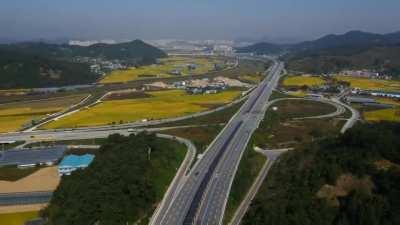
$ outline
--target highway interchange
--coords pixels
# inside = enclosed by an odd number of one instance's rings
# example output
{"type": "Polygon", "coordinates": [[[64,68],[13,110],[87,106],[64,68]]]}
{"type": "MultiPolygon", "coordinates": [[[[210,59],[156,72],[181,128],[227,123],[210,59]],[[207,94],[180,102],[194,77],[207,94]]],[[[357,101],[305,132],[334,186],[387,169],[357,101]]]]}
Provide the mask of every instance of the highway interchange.
{"type": "Polygon", "coordinates": [[[195,166],[191,171],[186,181],[169,204],[165,204],[166,212],[153,220],[153,224],[173,225],[180,224],[221,224],[230,188],[241,157],[253,132],[258,126],[264,115],[267,103],[272,91],[277,85],[283,67],[283,63],[275,62],[268,75],[256,89],[251,94],[248,99],[238,112],[235,114],[218,136],[209,147],[203,157],[195,166]]]}
{"type": "MultiPolygon", "coordinates": [[[[272,92],[277,86],[281,73],[284,68],[283,63],[275,61],[273,66],[265,72],[266,78],[247,96],[247,100],[210,145],[205,153],[188,173],[188,166],[192,163],[185,162],[170,186],[162,202],[150,221],[150,225],[207,224],[222,224],[228,197],[240,160],[252,135],[265,115],[267,107],[275,101],[269,101],[272,92]]],[[[47,138],[51,140],[63,140],[86,139],[105,137],[111,134],[116,133],[127,135],[133,131],[138,132],[145,130],[156,132],[165,128],[139,128],[145,125],[156,125],[170,121],[150,121],[124,125],[73,129],[69,130],[43,130],[13,133],[0,135],[0,141],[35,141],[47,138]]],[[[359,117],[358,112],[353,112],[344,129],[351,127],[359,117]]],[[[342,103],[337,99],[333,99],[330,104],[335,104],[340,111],[345,107],[352,111],[348,106],[342,103]]],[[[192,162],[195,154],[189,151],[189,157],[192,162]]],[[[170,119],[174,121],[187,118],[170,119]]],[[[204,112],[198,115],[203,116],[204,112]]]]}

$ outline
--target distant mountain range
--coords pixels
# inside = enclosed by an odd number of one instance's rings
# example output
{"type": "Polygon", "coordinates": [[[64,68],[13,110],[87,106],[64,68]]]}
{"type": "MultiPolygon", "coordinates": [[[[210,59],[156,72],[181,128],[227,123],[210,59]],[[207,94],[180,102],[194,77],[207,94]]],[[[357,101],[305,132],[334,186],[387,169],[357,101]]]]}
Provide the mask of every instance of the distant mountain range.
{"type": "Polygon", "coordinates": [[[139,39],[131,42],[116,44],[97,44],[86,47],[78,46],[51,44],[36,42],[9,44],[0,45],[0,88],[26,88],[73,85],[78,84],[84,84],[93,82],[100,76],[91,72],[88,64],[83,63],[79,63],[73,60],[77,56],[85,57],[102,58],[106,60],[121,60],[130,62],[134,62],[140,65],[154,62],[158,58],[166,57],[166,53],[159,49],[143,42],[139,39]]]}
{"type": "Polygon", "coordinates": [[[263,42],[258,43],[248,46],[236,49],[239,52],[251,52],[261,54],[274,54],[278,52],[286,50],[298,52],[299,51],[314,51],[333,48],[342,48],[347,47],[356,48],[365,48],[383,46],[389,46],[396,45],[400,43],[400,31],[398,32],[386,34],[378,34],[359,31],[351,31],[344,34],[340,35],[331,34],[315,40],[302,42],[295,44],[278,44],[263,42]]]}
{"type": "Polygon", "coordinates": [[[351,31],[341,35],[327,35],[321,38],[312,41],[308,41],[295,44],[290,44],[284,45],[268,43],[259,43],[249,46],[237,49],[237,52],[253,53],[260,54],[275,54],[286,53],[283,59],[287,62],[289,69],[299,71],[313,73],[325,73],[336,72],[343,69],[372,69],[381,72],[387,73],[396,76],[400,76],[400,32],[385,34],[378,34],[359,31],[351,31]]]}

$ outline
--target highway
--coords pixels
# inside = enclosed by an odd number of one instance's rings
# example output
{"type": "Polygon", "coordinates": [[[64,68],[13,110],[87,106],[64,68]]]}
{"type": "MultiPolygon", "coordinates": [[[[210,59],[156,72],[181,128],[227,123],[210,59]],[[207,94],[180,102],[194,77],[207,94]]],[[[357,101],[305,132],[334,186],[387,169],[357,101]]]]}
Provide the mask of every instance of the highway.
{"type": "Polygon", "coordinates": [[[0,206],[12,205],[16,205],[35,204],[47,203],[51,200],[52,192],[30,192],[28,193],[10,193],[0,194],[0,206]]]}
{"type": "Polygon", "coordinates": [[[225,127],[211,144],[202,158],[193,168],[178,192],[174,198],[168,203],[164,205],[166,213],[157,215],[159,216],[153,219],[152,224],[168,225],[189,224],[221,224],[225,208],[231,185],[242,155],[252,134],[257,127],[264,116],[269,97],[277,84],[283,67],[283,63],[275,62],[267,76],[255,90],[250,95],[248,99],[240,109],[231,119],[225,127]]]}

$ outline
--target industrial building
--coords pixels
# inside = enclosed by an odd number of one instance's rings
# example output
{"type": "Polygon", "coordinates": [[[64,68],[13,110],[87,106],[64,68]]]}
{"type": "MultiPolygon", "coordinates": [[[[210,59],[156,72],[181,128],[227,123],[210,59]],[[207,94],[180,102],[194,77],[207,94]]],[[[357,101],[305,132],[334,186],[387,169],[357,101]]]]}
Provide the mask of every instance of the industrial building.
{"type": "Polygon", "coordinates": [[[88,167],[92,162],[93,161],[95,156],[91,154],[80,155],[69,155],[65,157],[64,157],[60,164],[59,163],[58,170],[59,176],[68,175],[69,175],[74,171],[80,169],[84,169],[88,167]]]}
{"type": "Polygon", "coordinates": [[[53,147],[36,149],[30,149],[12,150],[0,151],[0,167],[3,166],[15,165],[19,167],[32,167],[38,165],[54,165],[63,155],[67,148],[66,146],[57,146],[53,147]]]}
{"type": "Polygon", "coordinates": [[[368,104],[367,103],[371,104],[372,103],[376,103],[375,99],[362,97],[346,97],[345,100],[349,103],[368,104]]]}

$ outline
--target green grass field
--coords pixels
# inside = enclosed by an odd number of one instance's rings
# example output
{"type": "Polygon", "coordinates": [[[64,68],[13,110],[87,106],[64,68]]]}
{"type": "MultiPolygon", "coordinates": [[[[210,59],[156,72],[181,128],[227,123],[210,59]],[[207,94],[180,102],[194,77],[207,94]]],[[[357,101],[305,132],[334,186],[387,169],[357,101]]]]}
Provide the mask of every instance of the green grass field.
{"type": "Polygon", "coordinates": [[[7,132],[16,131],[22,128],[24,124],[30,123],[32,120],[36,120],[47,116],[47,115],[61,111],[65,109],[69,106],[77,103],[83,99],[87,95],[71,95],[71,96],[56,98],[48,99],[37,101],[24,101],[4,104],[0,104],[0,132],[7,132]]]}
{"type": "Polygon", "coordinates": [[[345,81],[350,83],[351,87],[356,88],[358,88],[366,90],[372,90],[393,91],[400,91],[400,81],[390,80],[380,80],[363,78],[344,76],[337,76],[334,78],[340,81],[345,81]]]}
{"type": "Polygon", "coordinates": [[[42,168],[40,167],[35,167],[23,169],[18,168],[15,166],[6,166],[4,167],[0,167],[0,181],[16,181],[25,177],[32,174],[42,168]]]}
{"type": "Polygon", "coordinates": [[[56,128],[79,127],[104,125],[116,123],[123,123],[137,121],[145,119],[157,119],[174,117],[186,115],[202,111],[228,103],[240,95],[241,92],[236,90],[228,90],[217,94],[203,95],[190,95],[182,90],[170,90],[166,91],[148,92],[153,97],[138,99],[131,99],[106,101],[93,107],[81,111],[48,124],[43,127],[52,129],[56,128]]]}
{"type": "Polygon", "coordinates": [[[322,78],[313,76],[286,76],[283,82],[283,85],[286,86],[311,86],[317,86],[325,84],[325,82],[322,78]]]}
{"type": "Polygon", "coordinates": [[[24,212],[12,213],[0,214],[0,225],[23,225],[26,221],[37,218],[38,216],[38,212],[36,211],[32,211],[30,212],[24,212]]]}
{"type": "Polygon", "coordinates": [[[170,74],[171,71],[178,70],[182,72],[181,76],[203,74],[212,71],[215,63],[221,63],[222,61],[217,59],[211,58],[195,58],[173,57],[169,57],[165,59],[162,59],[160,64],[154,65],[144,66],[137,68],[130,68],[126,70],[120,70],[114,71],[103,78],[100,82],[104,84],[109,83],[119,83],[142,79],[161,78],[179,76],[170,74]],[[196,64],[197,68],[191,71],[188,69],[187,64],[196,64]]]}

